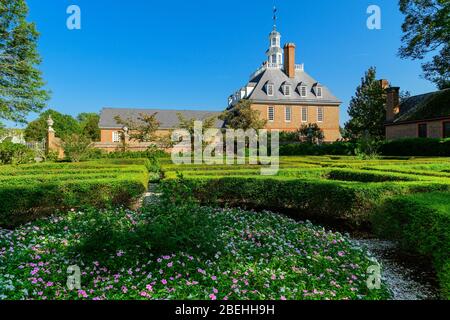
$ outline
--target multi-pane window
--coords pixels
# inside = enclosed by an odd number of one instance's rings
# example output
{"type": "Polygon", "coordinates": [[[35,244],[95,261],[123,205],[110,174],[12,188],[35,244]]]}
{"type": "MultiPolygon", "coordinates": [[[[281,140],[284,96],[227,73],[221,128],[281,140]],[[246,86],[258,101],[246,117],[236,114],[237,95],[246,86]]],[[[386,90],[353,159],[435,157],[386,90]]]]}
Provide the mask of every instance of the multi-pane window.
{"type": "Polygon", "coordinates": [[[308,120],[308,108],[306,107],[302,107],[302,112],[301,117],[302,122],[307,122],[308,120]]]}
{"type": "Polygon", "coordinates": [[[316,88],[317,96],[317,97],[321,98],[322,96],[322,87],[317,86],[319,87],[316,88]]]}
{"type": "Polygon", "coordinates": [[[291,94],[291,86],[289,85],[284,85],[284,95],[286,96],[290,96],[291,94]]]}
{"type": "Polygon", "coordinates": [[[120,136],[120,132],[116,131],[115,130],[112,134],[112,140],[115,144],[116,143],[121,141],[120,136]]]}
{"type": "Polygon", "coordinates": [[[290,106],[286,106],[285,109],[285,121],[287,122],[291,122],[292,116],[292,108],[290,106]]]}
{"type": "Polygon", "coordinates": [[[421,138],[427,138],[428,136],[427,128],[427,124],[419,124],[418,127],[418,137],[421,138]]]}
{"type": "Polygon", "coordinates": [[[268,96],[273,96],[274,94],[274,85],[272,84],[268,84],[267,87],[267,92],[268,96]]]}
{"type": "Polygon", "coordinates": [[[319,122],[323,122],[324,120],[324,108],[322,107],[318,107],[317,114],[317,121],[319,122]]]}
{"type": "Polygon", "coordinates": [[[274,121],[275,115],[275,111],[273,106],[269,106],[268,109],[268,120],[272,122],[274,121]]]}
{"type": "Polygon", "coordinates": [[[307,95],[307,87],[305,86],[301,86],[300,89],[300,93],[301,97],[306,97],[307,95]]]}
{"type": "Polygon", "coordinates": [[[450,122],[444,122],[443,125],[443,138],[450,138],[450,122]]]}

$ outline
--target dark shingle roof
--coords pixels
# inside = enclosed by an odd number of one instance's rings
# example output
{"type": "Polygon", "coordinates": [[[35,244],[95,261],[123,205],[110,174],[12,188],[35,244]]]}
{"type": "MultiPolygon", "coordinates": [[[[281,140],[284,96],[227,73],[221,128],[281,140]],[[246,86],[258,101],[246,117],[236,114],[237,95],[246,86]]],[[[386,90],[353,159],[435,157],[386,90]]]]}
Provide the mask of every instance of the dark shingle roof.
{"type": "Polygon", "coordinates": [[[450,89],[446,89],[439,91],[415,96],[405,99],[400,105],[400,112],[394,120],[394,123],[400,122],[426,120],[450,116],[450,89]]]}
{"type": "MultiPolygon", "coordinates": [[[[157,113],[156,117],[160,124],[160,129],[176,129],[179,124],[179,120],[177,114],[180,113],[187,119],[204,120],[213,116],[217,117],[222,113],[220,112],[185,110],[173,110],[151,109],[137,109],[115,108],[103,108],[100,115],[99,127],[102,129],[117,129],[121,127],[114,119],[118,116],[125,120],[131,119],[135,121],[139,118],[140,114],[147,114],[149,115],[157,113]]],[[[216,123],[216,128],[223,128],[223,121],[218,119],[216,123]]]]}

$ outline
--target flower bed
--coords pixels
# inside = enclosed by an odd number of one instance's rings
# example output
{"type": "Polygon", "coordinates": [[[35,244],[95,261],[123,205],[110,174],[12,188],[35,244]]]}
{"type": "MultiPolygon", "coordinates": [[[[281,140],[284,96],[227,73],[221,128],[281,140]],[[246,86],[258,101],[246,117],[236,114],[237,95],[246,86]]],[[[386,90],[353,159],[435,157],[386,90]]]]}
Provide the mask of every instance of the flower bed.
{"type": "Polygon", "coordinates": [[[353,247],[349,240],[340,234],[328,232],[309,223],[296,222],[285,217],[267,212],[260,213],[248,212],[237,209],[214,209],[205,207],[167,208],[151,205],[139,213],[126,210],[75,212],[30,223],[12,231],[0,230],[0,299],[206,299],[210,300],[243,299],[380,299],[389,297],[384,285],[379,290],[369,290],[366,283],[368,267],[375,264],[361,249],[353,247]],[[70,291],[67,287],[67,267],[77,265],[81,270],[81,289],[70,291]]]}

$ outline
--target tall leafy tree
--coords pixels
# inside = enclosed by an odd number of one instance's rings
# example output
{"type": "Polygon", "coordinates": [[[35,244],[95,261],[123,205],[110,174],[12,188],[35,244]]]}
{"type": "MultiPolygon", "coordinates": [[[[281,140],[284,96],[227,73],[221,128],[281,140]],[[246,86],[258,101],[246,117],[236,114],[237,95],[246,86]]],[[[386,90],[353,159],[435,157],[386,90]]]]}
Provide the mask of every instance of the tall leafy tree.
{"type": "Polygon", "coordinates": [[[267,122],[265,119],[261,119],[261,115],[259,111],[251,108],[252,102],[246,99],[243,99],[235,106],[223,112],[223,113],[220,117],[220,119],[225,121],[225,127],[233,129],[244,129],[242,130],[254,129],[256,130],[264,128],[267,122]]]}
{"type": "Polygon", "coordinates": [[[37,48],[38,33],[34,24],[26,21],[28,10],[25,0],[0,0],[0,119],[15,121],[24,123],[27,115],[31,112],[40,112],[44,107],[49,97],[49,93],[43,89],[44,83],[42,77],[42,73],[37,68],[41,61],[37,48]]]}
{"type": "Polygon", "coordinates": [[[385,134],[384,124],[386,119],[386,110],[385,108],[386,96],[380,82],[376,78],[376,69],[372,66],[365,74],[365,75],[361,80],[361,84],[357,87],[355,95],[351,100],[348,112],[351,118],[345,125],[345,130],[347,135],[352,138],[355,139],[367,134],[375,138],[384,138],[385,134]]]}
{"type": "Polygon", "coordinates": [[[96,113],[81,113],[77,116],[77,120],[79,121],[81,132],[84,136],[88,137],[90,140],[95,141],[99,141],[100,137],[101,131],[99,127],[100,116],[96,113]]]}
{"type": "Polygon", "coordinates": [[[403,44],[399,51],[400,57],[422,60],[430,53],[436,53],[429,62],[423,64],[424,77],[433,82],[441,89],[450,87],[450,0],[400,0],[400,10],[405,16],[405,20],[402,26],[404,34],[402,38],[403,44]]]}
{"type": "Polygon", "coordinates": [[[48,129],[47,121],[50,115],[54,121],[54,127],[56,136],[60,138],[64,138],[69,135],[81,133],[80,125],[76,119],[69,115],[62,114],[54,110],[50,109],[40,114],[41,115],[37,119],[33,121],[28,124],[25,130],[25,137],[27,141],[41,141],[46,138],[47,133],[48,129]]]}

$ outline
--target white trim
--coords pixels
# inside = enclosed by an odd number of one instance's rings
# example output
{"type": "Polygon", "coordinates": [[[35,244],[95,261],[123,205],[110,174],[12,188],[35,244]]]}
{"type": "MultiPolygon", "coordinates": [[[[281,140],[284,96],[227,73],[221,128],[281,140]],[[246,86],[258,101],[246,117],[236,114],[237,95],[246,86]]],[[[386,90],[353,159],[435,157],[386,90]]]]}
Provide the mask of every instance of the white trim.
{"type": "Polygon", "coordinates": [[[307,86],[301,85],[300,88],[300,95],[302,98],[306,98],[308,95],[307,90],[307,86]],[[303,89],[304,91],[305,94],[303,94],[303,89]]]}
{"type": "Polygon", "coordinates": [[[285,121],[286,123],[290,123],[292,120],[292,107],[290,106],[285,106],[285,121]],[[288,109],[289,111],[289,121],[288,118],[288,109]]]}
{"type": "Polygon", "coordinates": [[[324,107],[318,107],[317,110],[317,122],[322,123],[324,122],[325,118],[325,111],[324,107]],[[320,118],[320,114],[322,118],[321,120],[320,118]]]}
{"type": "Polygon", "coordinates": [[[121,139],[120,138],[120,132],[118,131],[113,131],[112,134],[112,142],[115,143],[119,143],[121,139]]]}
{"type": "Polygon", "coordinates": [[[274,122],[275,118],[275,107],[273,106],[268,106],[267,113],[267,118],[269,122],[274,122]],[[272,114],[273,118],[271,121],[270,116],[270,110],[272,110],[272,114]]]}
{"type": "Polygon", "coordinates": [[[321,86],[317,86],[316,89],[316,97],[319,98],[323,98],[323,88],[321,86]],[[319,93],[319,89],[320,91],[320,96],[319,93]]]}
{"type": "Polygon", "coordinates": [[[288,84],[285,84],[283,87],[283,94],[286,96],[291,96],[292,86],[288,84]],[[288,94],[287,92],[288,90],[288,94]]]}
{"type": "Polygon", "coordinates": [[[308,107],[302,107],[301,112],[301,122],[303,123],[307,123],[308,121],[308,116],[309,116],[308,112],[308,110],[309,112],[308,107]],[[306,118],[304,118],[304,111],[306,111],[306,118]]]}
{"type": "Polygon", "coordinates": [[[267,95],[270,96],[274,96],[274,85],[272,84],[267,84],[267,95]],[[270,89],[271,87],[271,95],[270,92],[269,87],[270,89]]]}

